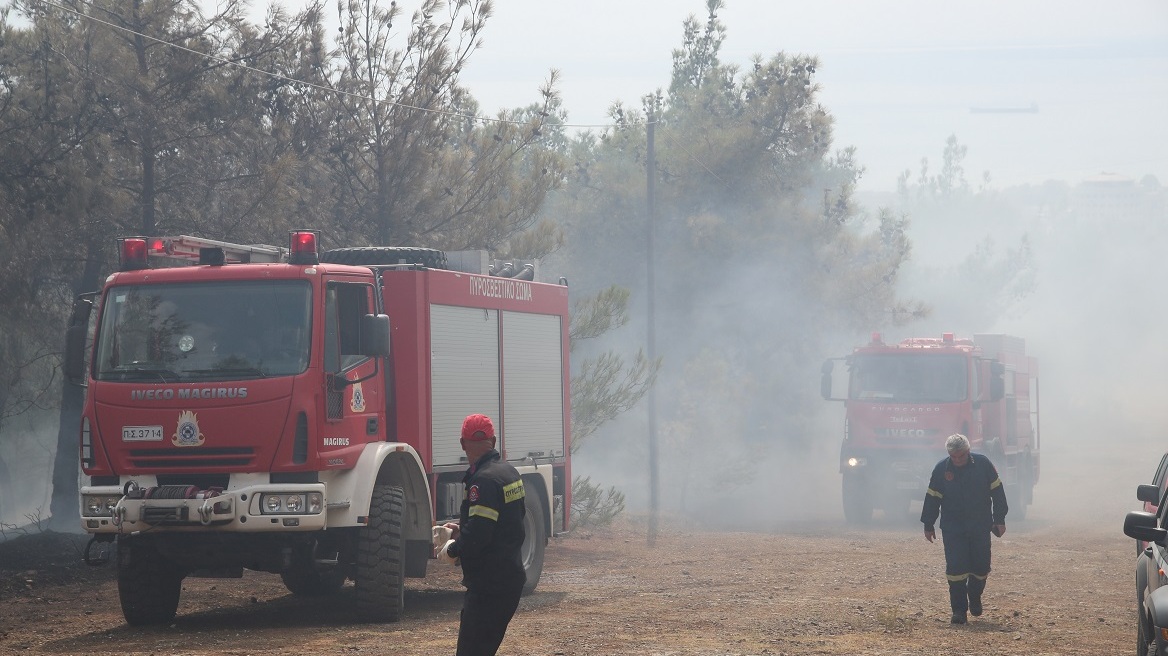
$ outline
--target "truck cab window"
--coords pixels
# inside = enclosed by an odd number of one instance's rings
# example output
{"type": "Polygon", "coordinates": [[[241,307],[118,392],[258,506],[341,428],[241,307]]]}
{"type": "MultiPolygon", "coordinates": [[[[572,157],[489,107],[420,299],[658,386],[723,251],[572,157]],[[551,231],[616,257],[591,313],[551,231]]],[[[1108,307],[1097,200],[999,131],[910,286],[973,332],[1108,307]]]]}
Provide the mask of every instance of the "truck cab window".
{"type": "Polygon", "coordinates": [[[359,354],[361,317],[371,312],[372,287],[364,284],[338,283],[329,283],[326,293],[326,324],[325,369],[330,372],[338,372],[346,370],[365,360],[365,356],[359,354]]]}

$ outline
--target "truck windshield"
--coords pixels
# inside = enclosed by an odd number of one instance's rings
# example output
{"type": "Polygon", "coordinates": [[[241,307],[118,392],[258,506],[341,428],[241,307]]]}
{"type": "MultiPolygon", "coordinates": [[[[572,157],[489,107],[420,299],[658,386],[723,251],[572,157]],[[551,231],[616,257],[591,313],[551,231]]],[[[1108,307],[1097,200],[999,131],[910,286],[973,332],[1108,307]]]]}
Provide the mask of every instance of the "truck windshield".
{"type": "Polygon", "coordinates": [[[311,324],[311,289],[306,281],[219,282],[115,287],[108,292],[103,308],[95,350],[95,379],[109,381],[146,381],[169,382],[227,380],[294,375],[306,370],[309,356],[309,328],[311,324]]]}
{"type": "Polygon", "coordinates": [[[897,403],[955,402],[966,400],[968,393],[968,375],[966,359],[959,355],[914,354],[870,354],[854,355],[851,360],[850,399],[857,400],[897,403]]]}

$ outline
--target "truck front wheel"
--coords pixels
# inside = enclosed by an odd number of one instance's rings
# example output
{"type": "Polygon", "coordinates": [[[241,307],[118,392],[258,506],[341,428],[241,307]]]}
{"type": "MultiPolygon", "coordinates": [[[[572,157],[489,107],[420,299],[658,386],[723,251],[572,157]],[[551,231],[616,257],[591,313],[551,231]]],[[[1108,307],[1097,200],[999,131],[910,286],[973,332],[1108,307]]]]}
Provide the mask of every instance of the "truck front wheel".
{"type": "Polygon", "coordinates": [[[524,497],[525,508],[524,525],[525,537],[521,550],[521,555],[526,575],[526,582],[523,588],[523,594],[527,595],[534,591],[542,574],[547,538],[544,504],[539,494],[535,493],[524,497]]]}
{"type": "Polygon", "coordinates": [[[357,614],[366,621],[381,622],[393,622],[400,619],[404,606],[404,551],[403,528],[404,493],[403,488],[377,484],[373,490],[367,524],[358,529],[357,560],[355,570],[355,597],[357,614]]]}
{"type": "Polygon", "coordinates": [[[179,566],[163,556],[155,545],[138,538],[119,538],[117,553],[117,574],[119,597],[124,617],[127,623],[133,626],[155,625],[170,622],[176,615],[184,573],[179,566]]]}
{"type": "Polygon", "coordinates": [[[859,476],[844,474],[842,482],[842,496],[845,519],[848,524],[867,524],[871,521],[874,505],[870,492],[859,476]]]}

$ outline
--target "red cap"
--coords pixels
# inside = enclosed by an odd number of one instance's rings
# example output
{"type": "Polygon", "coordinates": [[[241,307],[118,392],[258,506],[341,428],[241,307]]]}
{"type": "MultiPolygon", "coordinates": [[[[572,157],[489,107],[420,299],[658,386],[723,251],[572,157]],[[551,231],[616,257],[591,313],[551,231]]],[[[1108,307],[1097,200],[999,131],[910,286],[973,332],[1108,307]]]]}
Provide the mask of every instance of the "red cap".
{"type": "Polygon", "coordinates": [[[488,416],[481,414],[471,414],[464,420],[461,431],[461,437],[465,440],[484,440],[494,438],[495,434],[493,422],[488,416]]]}

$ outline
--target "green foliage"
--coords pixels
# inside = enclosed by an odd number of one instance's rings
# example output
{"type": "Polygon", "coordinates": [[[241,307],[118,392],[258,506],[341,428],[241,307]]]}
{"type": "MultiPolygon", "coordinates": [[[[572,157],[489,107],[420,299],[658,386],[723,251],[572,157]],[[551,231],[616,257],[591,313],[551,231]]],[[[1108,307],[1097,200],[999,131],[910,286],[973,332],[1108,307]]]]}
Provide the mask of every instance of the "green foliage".
{"type": "MultiPolygon", "coordinates": [[[[572,452],[576,452],[589,436],[594,434],[599,427],[635,406],[653,385],[660,365],[660,359],[652,362],[639,350],[630,362],[614,351],[610,350],[577,363],[577,373],[573,376],[571,384],[572,418],[572,452]]],[[[577,300],[574,305],[570,330],[571,347],[574,351],[584,341],[596,338],[627,323],[629,291],[613,285],[590,298],[577,300]]]]}
{"type": "Polygon", "coordinates": [[[592,483],[590,477],[578,477],[573,478],[571,511],[572,523],[577,529],[596,528],[610,525],[625,509],[625,495],[614,487],[604,489],[599,485],[592,483]]]}

